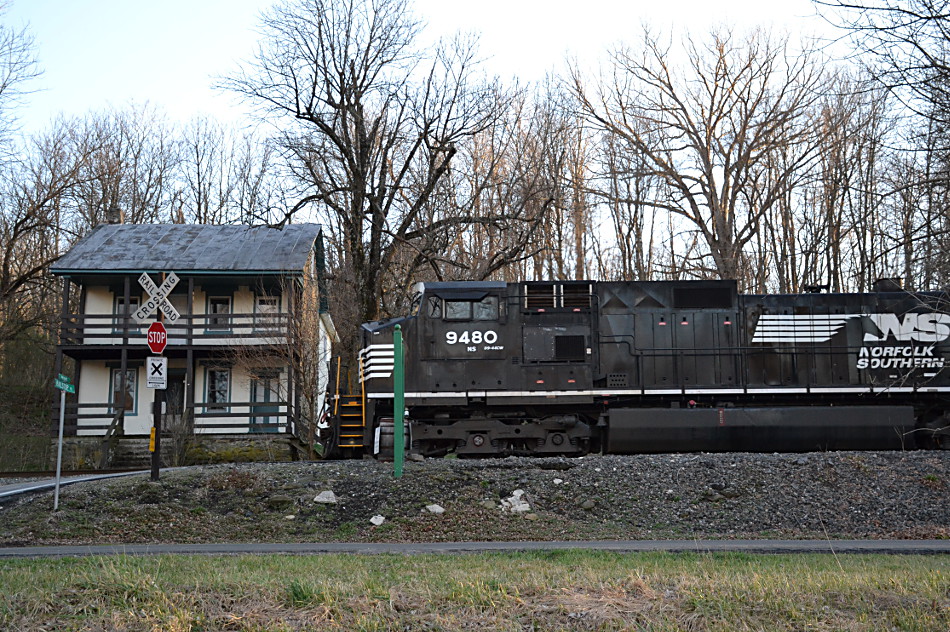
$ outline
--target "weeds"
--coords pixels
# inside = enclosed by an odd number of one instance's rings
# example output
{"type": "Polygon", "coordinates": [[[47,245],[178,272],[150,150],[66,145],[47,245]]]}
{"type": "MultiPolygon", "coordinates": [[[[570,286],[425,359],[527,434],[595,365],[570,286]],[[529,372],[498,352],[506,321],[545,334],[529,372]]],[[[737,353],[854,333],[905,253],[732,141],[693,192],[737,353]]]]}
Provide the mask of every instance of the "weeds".
{"type": "Polygon", "coordinates": [[[627,554],[569,551],[559,552],[457,556],[294,556],[99,558],[0,562],[0,629],[29,629],[296,630],[490,629],[667,630],[865,630],[892,629],[945,632],[950,626],[950,560],[942,558],[863,556],[841,556],[839,564],[827,556],[797,556],[627,554]]]}
{"type": "Polygon", "coordinates": [[[930,473],[923,476],[922,481],[923,485],[932,489],[937,490],[942,490],[946,488],[946,484],[938,475],[930,473]]]}

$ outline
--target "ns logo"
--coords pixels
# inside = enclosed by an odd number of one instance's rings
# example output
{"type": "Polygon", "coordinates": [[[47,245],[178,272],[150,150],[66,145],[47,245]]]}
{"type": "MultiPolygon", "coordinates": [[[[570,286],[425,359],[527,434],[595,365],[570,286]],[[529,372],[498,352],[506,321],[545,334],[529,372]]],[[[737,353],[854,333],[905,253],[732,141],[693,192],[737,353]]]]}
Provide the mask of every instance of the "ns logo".
{"type": "Polygon", "coordinates": [[[879,334],[872,333],[866,330],[864,336],[864,342],[882,342],[892,337],[899,341],[912,342],[938,342],[946,340],[950,335],[950,314],[936,313],[907,313],[901,317],[892,313],[883,313],[879,314],[865,314],[861,315],[871,320],[878,330],[879,334]]]}

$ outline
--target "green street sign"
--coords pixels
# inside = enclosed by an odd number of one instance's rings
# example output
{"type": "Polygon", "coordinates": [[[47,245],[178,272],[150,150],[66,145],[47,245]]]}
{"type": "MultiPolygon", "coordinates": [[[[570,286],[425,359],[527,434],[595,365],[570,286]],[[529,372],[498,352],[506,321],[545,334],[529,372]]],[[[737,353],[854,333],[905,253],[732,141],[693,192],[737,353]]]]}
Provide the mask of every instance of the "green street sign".
{"type": "Polygon", "coordinates": [[[71,383],[71,378],[63,374],[58,374],[57,380],[64,383],[69,384],[71,383]]]}
{"type": "Polygon", "coordinates": [[[75,386],[67,382],[58,379],[54,381],[54,383],[56,388],[67,392],[73,394],[75,393],[75,386]]]}

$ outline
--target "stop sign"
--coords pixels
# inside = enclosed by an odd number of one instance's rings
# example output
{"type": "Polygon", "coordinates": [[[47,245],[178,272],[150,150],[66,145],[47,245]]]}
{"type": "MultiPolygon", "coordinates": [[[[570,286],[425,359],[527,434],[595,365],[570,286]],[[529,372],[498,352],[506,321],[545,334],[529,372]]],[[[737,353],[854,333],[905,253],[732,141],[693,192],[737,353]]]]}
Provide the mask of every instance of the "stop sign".
{"type": "Polygon", "coordinates": [[[152,323],[147,331],[147,343],[152,353],[158,354],[162,353],[166,346],[167,342],[167,333],[163,323],[157,321],[152,323]]]}

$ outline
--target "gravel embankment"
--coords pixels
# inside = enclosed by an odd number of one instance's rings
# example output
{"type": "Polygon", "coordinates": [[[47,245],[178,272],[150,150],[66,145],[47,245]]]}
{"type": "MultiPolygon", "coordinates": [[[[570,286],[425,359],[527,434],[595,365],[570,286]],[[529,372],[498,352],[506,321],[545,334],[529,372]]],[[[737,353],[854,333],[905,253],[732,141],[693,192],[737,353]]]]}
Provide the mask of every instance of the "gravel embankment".
{"type": "Polygon", "coordinates": [[[41,494],[7,503],[0,508],[0,545],[111,542],[326,541],[431,541],[697,538],[950,538],[950,452],[899,452],[780,454],[696,454],[469,460],[443,459],[407,463],[402,479],[393,479],[392,464],[364,461],[206,466],[166,472],[157,484],[140,477],[77,484],[64,489],[59,513],[51,517],[51,494],[41,494]],[[336,503],[315,502],[318,494],[332,490],[336,503]]]}

